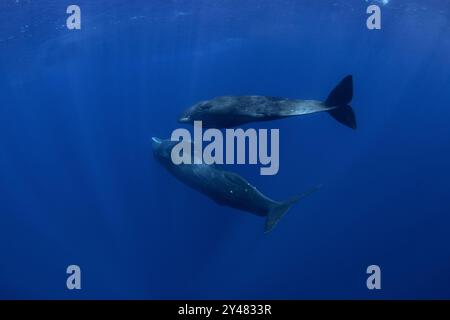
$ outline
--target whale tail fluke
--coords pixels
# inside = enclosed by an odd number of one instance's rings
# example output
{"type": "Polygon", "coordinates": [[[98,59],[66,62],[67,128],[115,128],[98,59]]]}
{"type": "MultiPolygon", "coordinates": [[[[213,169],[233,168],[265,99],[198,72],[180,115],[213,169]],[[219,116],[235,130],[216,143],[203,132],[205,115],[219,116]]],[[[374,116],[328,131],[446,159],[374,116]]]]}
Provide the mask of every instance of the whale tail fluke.
{"type": "Polygon", "coordinates": [[[334,108],[328,112],[334,119],[343,124],[353,129],[357,128],[355,114],[353,110],[349,104],[351,102],[353,95],[353,82],[352,75],[348,75],[332,90],[325,102],[327,107],[334,108]]]}
{"type": "Polygon", "coordinates": [[[321,185],[318,185],[299,195],[293,197],[284,202],[274,205],[266,217],[264,233],[268,233],[273,230],[273,229],[279,221],[290,208],[293,205],[302,199],[306,197],[321,188],[321,185]]]}

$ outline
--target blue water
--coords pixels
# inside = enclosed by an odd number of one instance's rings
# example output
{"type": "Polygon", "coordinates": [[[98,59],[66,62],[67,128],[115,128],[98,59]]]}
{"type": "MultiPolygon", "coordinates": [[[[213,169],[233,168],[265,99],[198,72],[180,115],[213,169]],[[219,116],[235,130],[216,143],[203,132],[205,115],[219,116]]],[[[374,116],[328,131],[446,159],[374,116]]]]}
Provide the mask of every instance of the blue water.
{"type": "Polygon", "coordinates": [[[0,13],[0,298],[137,298],[141,299],[190,298],[450,298],[450,124],[450,1],[391,0],[385,6],[379,1],[349,0],[318,1],[308,0],[220,0],[51,1],[1,0],[0,13]],[[274,176],[259,176],[259,166],[233,168],[270,197],[281,201],[321,182],[323,188],[292,208],[270,235],[264,235],[262,218],[221,206],[177,181],[154,160],[151,150],[151,136],[166,137],[179,125],[175,120],[183,110],[198,101],[222,95],[256,94],[298,98],[324,99],[345,74],[354,74],[355,93],[352,105],[357,115],[358,129],[354,131],[337,123],[325,113],[253,125],[257,128],[280,128],[280,172],[274,176]],[[369,31],[366,27],[366,7],[377,2],[382,10],[382,30],[369,31]],[[82,29],[70,31],[65,26],[67,6],[74,3],[82,8],[82,29]],[[81,290],[66,290],[66,267],[72,263],[82,267],[81,290]],[[366,289],[366,267],[373,264],[381,266],[381,290],[366,289]]]}

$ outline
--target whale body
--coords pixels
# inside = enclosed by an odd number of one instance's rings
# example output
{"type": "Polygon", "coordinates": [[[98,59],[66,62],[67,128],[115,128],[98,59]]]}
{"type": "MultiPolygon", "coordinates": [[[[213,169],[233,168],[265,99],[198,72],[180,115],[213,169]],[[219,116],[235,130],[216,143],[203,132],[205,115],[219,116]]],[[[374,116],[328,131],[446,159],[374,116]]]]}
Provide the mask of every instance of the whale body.
{"type": "Polygon", "coordinates": [[[292,205],[307,195],[318,189],[318,187],[313,188],[307,192],[296,196],[284,202],[279,202],[271,199],[260,192],[259,190],[238,174],[224,170],[215,165],[201,164],[193,164],[196,162],[191,160],[191,164],[180,164],[176,165],[172,162],[171,155],[171,150],[178,142],[167,140],[162,140],[153,136],[152,143],[153,153],[156,159],[173,175],[179,180],[194,189],[202,193],[220,205],[228,206],[233,208],[251,213],[258,216],[265,217],[265,233],[270,232],[281,218],[288,210],[292,205]]]}
{"type": "Polygon", "coordinates": [[[353,95],[353,80],[351,75],[348,75],[338,84],[325,101],[313,100],[304,100],[283,98],[266,96],[224,96],[205,101],[202,101],[189,108],[179,117],[178,122],[183,123],[192,123],[195,121],[202,121],[203,127],[218,128],[228,128],[242,125],[247,123],[259,121],[269,121],[288,117],[304,115],[319,112],[327,112],[335,119],[339,122],[353,129],[357,128],[355,115],[350,105],[353,95]]]}

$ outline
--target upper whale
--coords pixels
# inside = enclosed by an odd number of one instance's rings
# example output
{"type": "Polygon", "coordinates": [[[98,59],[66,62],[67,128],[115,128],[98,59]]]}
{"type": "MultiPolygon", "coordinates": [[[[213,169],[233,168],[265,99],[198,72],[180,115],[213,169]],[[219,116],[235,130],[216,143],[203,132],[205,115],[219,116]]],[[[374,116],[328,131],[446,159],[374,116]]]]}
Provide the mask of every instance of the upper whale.
{"type": "Polygon", "coordinates": [[[348,75],[332,90],[325,101],[315,100],[305,100],[253,95],[249,96],[227,96],[217,97],[210,100],[199,102],[186,110],[177,120],[181,123],[192,123],[195,121],[202,121],[203,127],[218,128],[228,128],[242,125],[247,123],[259,121],[266,121],[326,111],[336,120],[350,128],[356,129],[356,117],[350,105],[353,95],[353,79],[351,75],[348,75]]]}

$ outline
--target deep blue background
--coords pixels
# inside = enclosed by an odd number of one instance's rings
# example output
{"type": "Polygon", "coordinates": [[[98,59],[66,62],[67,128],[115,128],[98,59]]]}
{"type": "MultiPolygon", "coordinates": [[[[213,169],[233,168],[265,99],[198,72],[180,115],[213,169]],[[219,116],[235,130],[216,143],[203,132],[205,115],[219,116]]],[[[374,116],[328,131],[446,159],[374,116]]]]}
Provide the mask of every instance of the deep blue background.
{"type": "Polygon", "coordinates": [[[367,1],[359,0],[314,1],[310,0],[250,0],[52,1],[3,0],[0,5],[0,298],[450,298],[450,169],[450,1],[392,0],[382,8],[382,31],[369,31],[365,26],[367,1]],[[320,182],[325,187],[292,208],[270,235],[263,235],[263,219],[220,206],[178,182],[157,164],[151,154],[150,136],[168,137],[178,125],[175,118],[192,103],[220,95],[258,94],[299,98],[323,99],[343,76],[350,73],[354,75],[355,93],[352,105],[357,114],[358,128],[355,132],[335,122],[325,113],[262,124],[261,127],[281,129],[281,162],[279,175],[262,177],[257,167],[235,168],[267,195],[281,201],[320,182]],[[70,31],[65,28],[66,8],[72,2],[82,6],[82,31],[70,31]],[[76,263],[82,267],[82,291],[68,291],[65,286],[67,265],[76,263]],[[366,290],[366,267],[372,263],[382,266],[382,291],[366,290]]]}

